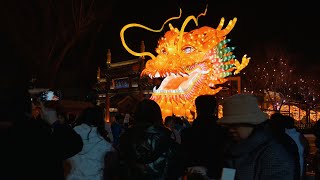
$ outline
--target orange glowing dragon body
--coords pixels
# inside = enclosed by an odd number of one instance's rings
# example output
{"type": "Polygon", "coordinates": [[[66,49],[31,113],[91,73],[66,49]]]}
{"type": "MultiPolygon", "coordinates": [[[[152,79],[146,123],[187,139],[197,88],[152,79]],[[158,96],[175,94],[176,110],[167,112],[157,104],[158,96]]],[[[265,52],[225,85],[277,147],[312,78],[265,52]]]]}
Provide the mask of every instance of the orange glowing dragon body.
{"type": "MultiPolygon", "coordinates": [[[[223,30],[224,20],[222,17],[217,29],[205,26],[188,32],[184,32],[184,28],[190,20],[194,20],[197,25],[197,19],[193,16],[189,16],[185,21],[180,31],[169,24],[170,30],[166,32],[164,36],[158,41],[158,45],[156,49],[157,55],[156,57],[147,52],[143,53],[131,53],[134,55],[149,55],[152,59],[147,61],[145,69],[142,71],[141,76],[147,75],[151,78],[164,78],[161,84],[158,88],[154,88],[151,98],[157,102],[160,106],[162,111],[163,117],[174,114],[180,116],[188,117],[190,119],[194,118],[192,114],[195,110],[194,101],[197,96],[205,94],[217,94],[222,88],[216,86],[227,81],[226,77],[240,72],[248,64],[250,59],[244,54],[241,65],[236,59],[232,52],[235,47],[227,47],[227,43],[231,41],[225,37],[231,31],[235,24],[237,19],[235,17],[223,30]]],[[[135,24],[135,26],[139,26],[144,28],[150,30],[144,26],[135,24]]],[[[132,51],[126,47],[123,39],[123,44],[129,52],[132,51]]],[[[121,38],[123,38],[123,29],[121,38]]]]}

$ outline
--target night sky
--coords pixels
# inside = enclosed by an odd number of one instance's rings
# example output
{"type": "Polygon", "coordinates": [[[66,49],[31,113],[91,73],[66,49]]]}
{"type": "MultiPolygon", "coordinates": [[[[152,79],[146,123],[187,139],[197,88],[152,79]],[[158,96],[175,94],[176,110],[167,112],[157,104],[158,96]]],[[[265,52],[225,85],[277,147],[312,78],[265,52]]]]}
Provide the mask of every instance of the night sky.
{"type": "MultiPolygon", "coordinates": [[[[80,0],[54,1],[32,0],[28,1],[14,0],[5,0],[0,9],[1,26],[0,31],[1,51],[1,81],[9,82],[13,79],[30,78],[30,74],[37,78],[38,86],[44,87],[50,86],[50,82],[56,83],[52,86],[62,87],[91,88],[95,82],[97,67],[105,64],[107,49],[111,49],[112,57],[112,63],[137,58],[130,54],[123,48],[120,38],[120,29],[128,23],[139,23],[153,29],[160,29],[164,21],[171,17],[179,16],[179,8],[182,8],[182,18],[171,22],[173,26],[180,29],[184,19],[190,15],[196,16],[203,12],[208,4],[207,15],[199,18],[199,27],[208,26],[216,28],[222,16],[226,20],[225,25],[236,16],[238,20],[233,30],[226,37],[232,40],[228,45],[237,47],[234,52],[238,60],[245,54],[251,57],[251,61],[264,62],[265,58],[262,52],[268,47],[280,47],[290,57],[294,57],[291,62],[301,74],[313,75],[313,78],[320,78],[319,74],[320,60],[318,54],[318,43],[320,39],[317,26],[319,16],[316,1],[307,0],[303,1],[281,1],[277,0],[261,1],[247,1],[231,0],[227,1],[199,0],[163,0],[159,1],[133,0],[95,0],[95,6],[92,10],[96,20],[87,26],[83,26],[81,30],[76,32],[73,27],[78,25],[71,20],[75,17],[72,13],[77,15],[80,8],[73,12],[72,8],[72,2],[79,6],[80,0]],[[22,76],[23,71],[30,71],[29,75],[22,76]],[[58,67],[56,71],[51,67],[58,67]],[[60,57],[61,63],[57,63],[60,57]]],[[[125,33],[126,42],[132,50],[139,51],[141,40],[145,42],[146,51],[154,53],[158,39],[169,29],[167,25],[162,33],[155,33],[139,28],[128,29],[125,33]]],[[[191,21],[186,28],[188,32],[196,27],[191,21]]],[[[86,3],[93,1],[82,1],[86,3]]],[[[83,10],[88,11],[87,7],[83,10]]]]}

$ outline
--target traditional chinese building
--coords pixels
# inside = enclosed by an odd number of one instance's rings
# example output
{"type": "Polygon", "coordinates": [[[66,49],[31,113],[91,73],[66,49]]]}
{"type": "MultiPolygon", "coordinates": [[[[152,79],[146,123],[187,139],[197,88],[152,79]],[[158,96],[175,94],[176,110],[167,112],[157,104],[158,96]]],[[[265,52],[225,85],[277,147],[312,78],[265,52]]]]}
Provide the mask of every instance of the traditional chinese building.
{"type": "MultiPolygon", "coordinates": [[[[145,57],[140,57],[135,59],[112,63],[111,54],[110,50],[108,50],[106,63],[106,67],[102,69],[98,68],[97,77],[97,84],[96,88],[97,92],[97,104],[105,107],[106,115],[106,121],[108,122],[110,117],[110,113],[117,111],[124,113],[132,113],[135,106],[138,101],[144,98],[149,98],[152,93],[152,87],[161,81],[154,79],[154,80],[144,77],[145,78],[140,78],[141,71],[144,69],[145,63],[145,57]]],[[[145,47],[143,40],[141,43],[141,52],[144,52],[145,47]]]]}

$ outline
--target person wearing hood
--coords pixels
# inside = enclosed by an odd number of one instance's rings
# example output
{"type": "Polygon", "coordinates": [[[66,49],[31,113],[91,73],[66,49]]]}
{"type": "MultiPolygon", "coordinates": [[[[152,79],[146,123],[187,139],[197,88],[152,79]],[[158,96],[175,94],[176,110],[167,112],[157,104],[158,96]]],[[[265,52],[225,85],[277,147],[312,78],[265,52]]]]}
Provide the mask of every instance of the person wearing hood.
{"type": "Polygon", "coordinates": [[[69,165],[70,169],[66,176],[66,180],[102,180],[104,177],[105,157],[108,152],[115,151],[108,137],[108,133],[105,128],[105,124],[104,119],[103,112],[100,108],[95,106],[96,107],[89,107],[83,111],[81,115],[78,120],[78,122],[74,129],[81,137],[84,145],[82,151],[67,160],[67,164],[69,165]]]}

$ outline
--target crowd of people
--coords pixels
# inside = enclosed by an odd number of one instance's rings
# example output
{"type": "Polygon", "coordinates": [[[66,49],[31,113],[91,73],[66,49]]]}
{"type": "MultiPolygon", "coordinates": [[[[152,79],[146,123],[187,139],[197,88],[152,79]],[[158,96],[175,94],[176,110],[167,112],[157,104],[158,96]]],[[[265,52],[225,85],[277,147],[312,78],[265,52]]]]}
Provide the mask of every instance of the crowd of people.
{"type": "MultiPolygon", "coordinates": [[[[168,180],[306,180],[306,157],[309,153],[309,146],[308,142],[295,126],[293,117],[278,113],[268,116],[260,109],[256,99],[253,95],[245,94],[236,94],[223,100],[223,117],[219,119],[217,115],[217,98],[212,95],[202,95],[197,97],[195,101],[196,109],[196,117],[191,124],[184,118],[173,115],[162,119],[161,109],[155,101],[149,99],[145,99],[139,102],[132,116],[118,114],[110,119],[110,124],[105,123],[103,110],[99,107],[94,105],[83,110],[79,116],[73,116],[66,117],[55,108],[55,102],[40,102],[39,106],[33,106],[28,89],[28,84],[31,70],[25,65],[30,62],[27,58],[19,55],[27,52],[18,52],[14,43],[7,37],[1,35],[0,52],[2,57],[0,69],[0,85],[0,180],[18,180],[22,179],[41,180],[168,180]]],[[[314,126],[315,146],[320,150],[320,120],[314,126]]],[[[315,154],[315,180],[320,179],[320,151],[315,154]]]]}
{"type": "MultiPolygon", "coordinates": [[[[242,180],[286,180],[304,180],[306,176],[306,157],[309,153],[309,144],[302,133],[297,130],[292,117],[279,113],[275,113],[270,117],[260,109],[256,98],[249,94],[236,94],[223,100],[223,117],[219,119],[217,115],[218,102],[214,95],[201,95],[195,99],[196,117],[191,123],[184,118],[173,115],[163,119],[160,107],[155,101],[148,99],[141,100],[137,105],[134,112],[131,116],[118,114],[112,117],[109,124],[105,123],[103,109],[94,105],[83,110],[72,123],[59,115],[51,102],[40,102],[40,106],[32,106],[28,93],[23,91],[22,95],[15,93],[16,97],[7,101],[8,108],[2,111],[1,128],[1,168],[0,179],[30,179],[75,180],[103,180],[107,179],[128,180],[144,179],[149,180],[171,180],[196,179],[219,180],[231,179],[242,180]],[[15,100],[18,96],[20,101],[15,100]]],[[[319,137],[319,125],[318,129],[314,128],[316,137],[319,137]]]]}
{"type": "MultiPolygon", "coordinates": [[[[256,99],[253,95],[245,94],[237,94],[222,100],[223,116],[220,120],[217,116],[218,101],[214,95],[202,95],[195,99],[196,117],[191,124],[185,118],[172,115],[163,119],[160,107],[155,101],[148,99],[139,101],[132,116],[119,114],[111,118],[110,124],[105,123],[103,110],[99,107],[94,105],[83,110],[79,116],[67,119],[55,106],[55,102],[40,102],[39,106],[33,106],[28,89],[27,70],[23,64],[23,58],[18,57],[16,53],[10,53],[12,47],[5,43],[0,43],[2,54],[10,54],[11,60],[5,61],[0,71],[0,101],[1,105],[0,112],[0,179],[7,180],[29,179],[36,180],[136,180],[182,180],[186,179],[247,180],[303,180],[306,175],[306,163],[305,158],[308,153],[308,143],[295,127],[292,118],[281,114],[275,114],[270,117],[260,110],[256,99]],[[12,75],[10,79],[6,78],[8,74],[12,75]],[[16,60],[21,60],[18,65],[16,60]]],[[[315,127],[316,145],[320,148],[320,126],[318,122],[315,127]]],[[[319,178],[320,164],[318,158],[315,177],[319,178]]]]}

